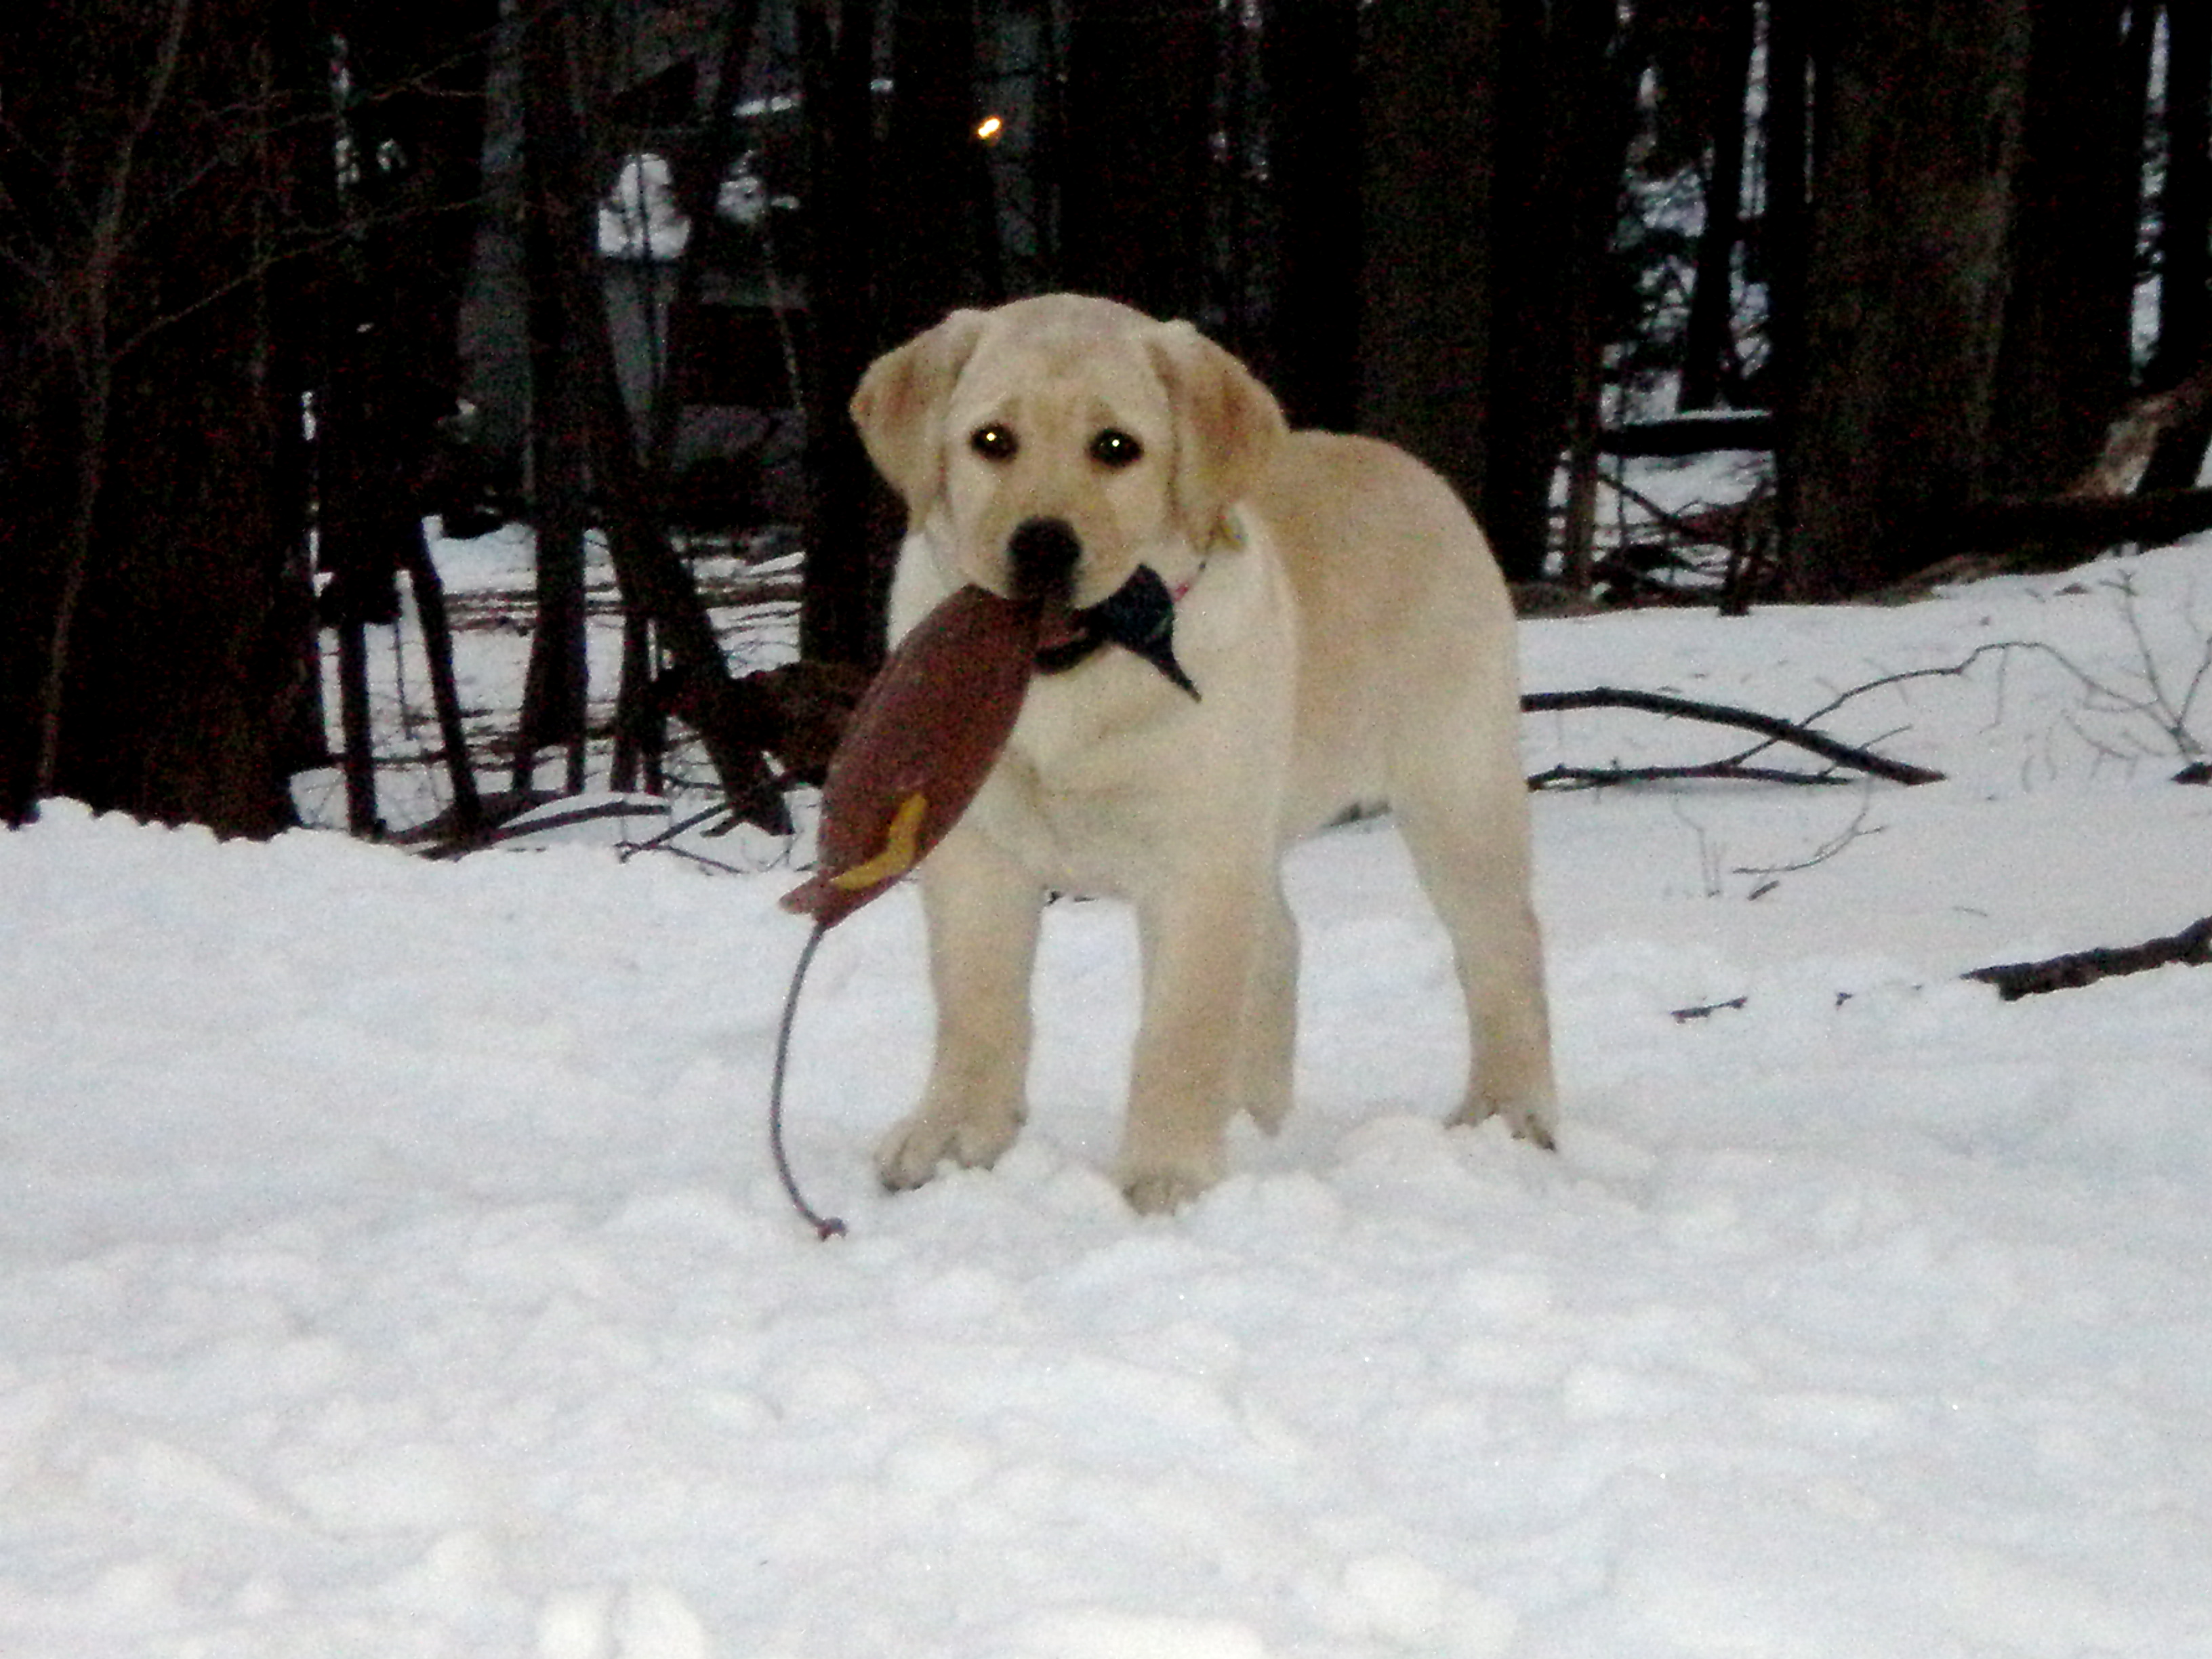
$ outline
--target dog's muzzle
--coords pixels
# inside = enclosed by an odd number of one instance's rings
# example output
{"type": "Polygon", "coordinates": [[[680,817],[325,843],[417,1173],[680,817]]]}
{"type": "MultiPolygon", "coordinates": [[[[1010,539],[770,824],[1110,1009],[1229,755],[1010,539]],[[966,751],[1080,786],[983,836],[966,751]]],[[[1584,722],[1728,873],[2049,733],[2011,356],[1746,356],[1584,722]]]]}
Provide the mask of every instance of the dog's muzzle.
{"type": "Polygon", "coordinates": [[[1072,591],[1082,544],[1070,525],[1060,519],[1030,519],[1018,525],[1009,538],[1007,547],[1012,597],[1019,600],[1064,606],[1072,591]]]}

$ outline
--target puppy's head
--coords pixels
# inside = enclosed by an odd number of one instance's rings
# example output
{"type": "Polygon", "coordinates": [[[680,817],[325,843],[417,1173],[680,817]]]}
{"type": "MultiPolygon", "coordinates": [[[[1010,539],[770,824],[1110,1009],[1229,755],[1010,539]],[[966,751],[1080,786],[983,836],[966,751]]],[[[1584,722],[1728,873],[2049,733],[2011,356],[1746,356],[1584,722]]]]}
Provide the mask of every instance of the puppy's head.
{"type": "Polygon", "coordinates": [[[924,533],[953,581],[1079,608],[1096,605],[1120,590],[1140,565],[1149,565],[1172,587],[1186,583],[1218,539],[1224,510],[1254,485],[1285,430],[1277,403],[1235,358],[1183,323],[1163,324],[1110,301],[1053,295],[984,312],[963,311],[876,362],[864,378],[850,408],[874,463],[907,503],[910,528],[924,533]]]}

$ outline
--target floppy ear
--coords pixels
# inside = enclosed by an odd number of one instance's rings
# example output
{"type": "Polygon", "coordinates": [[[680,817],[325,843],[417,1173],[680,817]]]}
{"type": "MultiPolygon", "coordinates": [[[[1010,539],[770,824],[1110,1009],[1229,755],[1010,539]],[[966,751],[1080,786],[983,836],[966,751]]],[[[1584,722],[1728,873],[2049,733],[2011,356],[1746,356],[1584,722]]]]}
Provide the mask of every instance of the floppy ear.
{"type": "Polygon", "coordinates": [[[944,407],[980,336],[986,313],[965,309],[953,312],[943,322],[876,360],[865,373],[848,407],[872,463],[908,505],[910,522],[918,523],[943,486],[944,407]]]}
{"type": "Polygon", "coordinates": [[[1224,510],[1254,489],[1288,429],[1274,396],[1231,354],[1207,339],[1187,321],[1162,324],[1149,343],[1154,365],[1168,390],[1175,416],[1176,445],[1175,488],[1177,514],[1194,544],[1203,548],[1214,538],[1224,510]]]}

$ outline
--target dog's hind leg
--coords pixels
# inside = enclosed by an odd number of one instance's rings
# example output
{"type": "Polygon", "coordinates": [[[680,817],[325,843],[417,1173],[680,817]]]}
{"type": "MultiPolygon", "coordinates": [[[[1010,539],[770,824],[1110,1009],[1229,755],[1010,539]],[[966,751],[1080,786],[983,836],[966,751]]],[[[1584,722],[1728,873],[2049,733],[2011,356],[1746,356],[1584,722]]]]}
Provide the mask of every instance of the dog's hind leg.
{"type": "Polygon", "coordinates": [[[921,882],[928,927],[936,1035],[931,1072],[921,1103],[879,1145],[877,1164],[884,1186],[896,1190],[921,1186],[948,1158],[964,1167],[988,1167],[1013,1143],[1024,1121],[1031,1025],[1030,992],[1043,896],[1032,879],[981,833],[957,826],[922,866],[921,882]]]}
{"type": "Polygon", "coordinates": [[[1471,1074],[1464,1100],[1450,1121],[1462,1125],[1501,1115],[1516,1135],[1545,1147],[1552,1146],[1555,1095],[1540,933],[1529,895],[1530,856],[1525,784],[1510,745],[1491,757],[1469,756],[1467,744],[1444,741],[1433,745],[1410,744],[1394,767],[1393,809],[1425,890],[1449,935],[1471,1031],[1471,1074]]]}

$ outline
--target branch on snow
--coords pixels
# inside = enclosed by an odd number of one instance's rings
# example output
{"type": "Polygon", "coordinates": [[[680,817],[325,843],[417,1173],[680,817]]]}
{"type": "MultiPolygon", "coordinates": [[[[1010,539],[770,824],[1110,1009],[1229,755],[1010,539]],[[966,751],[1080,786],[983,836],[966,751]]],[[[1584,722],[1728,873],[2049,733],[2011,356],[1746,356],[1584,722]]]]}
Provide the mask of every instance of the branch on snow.
{"type": "Polygon", "coordinates": [[[1960,508],[1932,522],[1927,544],[1953,555],[1993,551],[2013,556],[2033,550],[2039,562],[2056,568],[2118,543],[2135,542],[2146,546],[2163,545],[2212,526],[2212,489],[2191,488],[2142,491],[2133,495],[1994,500],[1960,508]]]}
{"type": "MultiPolygon", "coordinates": [[[[1579,691],[1525,694],[1521,702],[1525,714],[1610,707],[1716,723],[1759,733],[1771,742],[1788,744],[1870,775],[1910,786],[1944,781],[1942,773],[1891,759],[1832,738],[1809,726],[1750,710],[1648,691],[1601,687],[1579,691]]],[[[1555,783],[1584,785],[1681,778],[1727,778],[1804,783],[1835,782],[1832,775],[1744,766],[1745,755],[1729,760],[1681,768],[1593,769],[1556,768],[1530,781],[1534,788],[1555,783]]]]}
{"type": "Polygon", "coordinates": [[[1962,977],[1994,985],[2004,1000],[2066,988],[2075,988],[2107,978],[2173,964],[2212,965],[2212,916],[2206,916],[2176,934],[2125,947],[2094,948],[2037,962],[1995,965],[1968,971],[1962,977]]]}
{"type": "MultiPolygon", "coordinates": [[[[2206,916],[2173,935],[2154,939],[2133,946],[2094,948],[2036,962],[1993,965],[1964,972],[1959,977],[1994,985],[2002,1000],[2012,1001],[2031,995],[2087,986],[2103,980],[2172,965],[2212,965],[2212,916],[2206,916]]],[[[1672,1018],[1682,1024],[1723,1012],[1747,1008],[1749,997],[1741,995],[1725,1000],[1671,1011],[1672,1018]]],[[[1850,996],[1846,992],[1838,995],[1839,1003],[1850,996]]]]}

